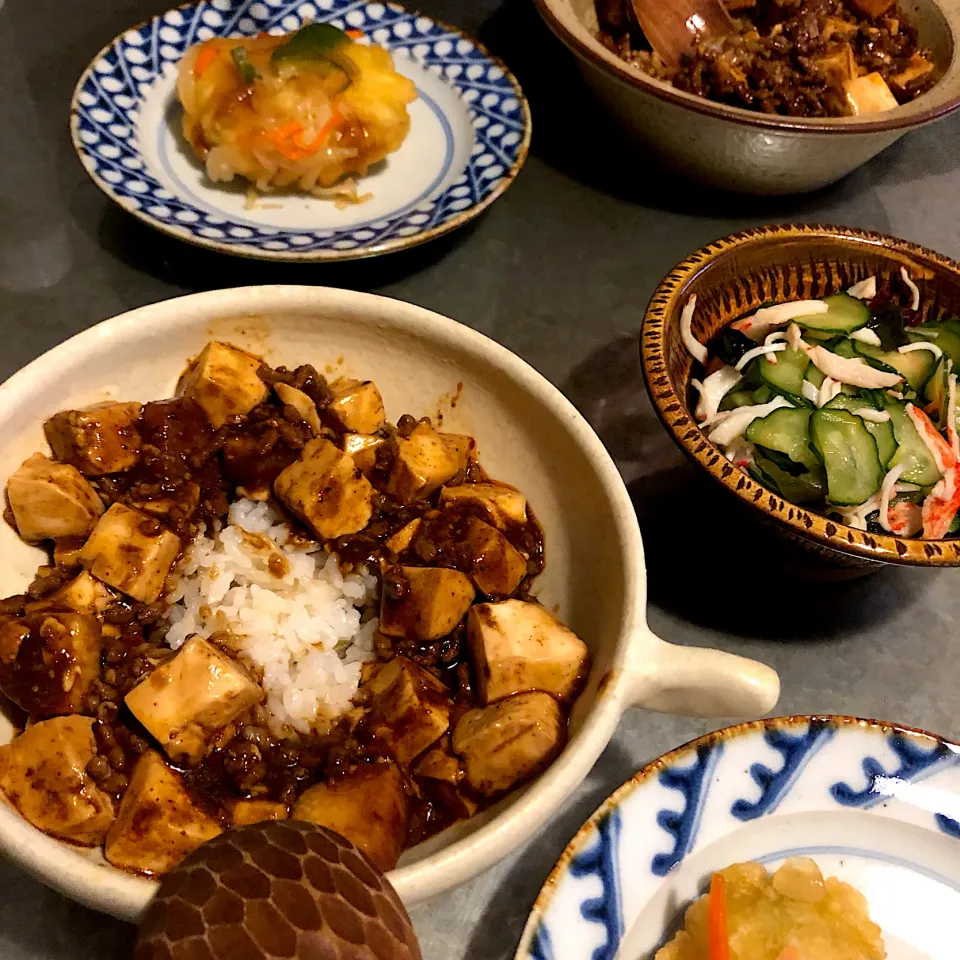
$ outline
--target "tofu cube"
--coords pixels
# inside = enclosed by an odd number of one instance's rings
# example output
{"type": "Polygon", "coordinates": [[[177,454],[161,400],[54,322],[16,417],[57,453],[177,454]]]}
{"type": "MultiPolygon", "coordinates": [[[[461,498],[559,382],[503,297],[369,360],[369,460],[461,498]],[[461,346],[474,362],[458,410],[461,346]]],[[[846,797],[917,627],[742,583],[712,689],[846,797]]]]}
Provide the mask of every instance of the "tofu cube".
{"type": "Polygon", "coordinates": [[[405,657],[398,657],[389,662],[379,665],[362,689],[371,707],[370,720],[371,730],[392,748],[395,759],[404,768],[449,730],[452,699],[446,686],[430,673],[405,657]]]}
{"type": "Polygon", "coordinates": [[[339,833],[360,848],[381,871],[387,872],[395,866],[404,847],[409,813],[402,775],[396,763],[381,763],[359,764],[350,771],[308,789],[297,799],[291,818],[315,823],[339,833]]]}
{"type": "Polygon", "coordinates": [[[833,85],[842,86],[858,76],[858,68],[852,48],[849,43],[844,43],[823,55],[816,58],[814,62],[820,73],[833,85]]]}
{"type": "Polygon", "coordinates": [[[34,454],[9,478],[7,485],[7,497],[20,536],[26,541],[37,541],[49,538],[84,537],[89,534],[104,511],[103,503],[93,488],[74,466],[58,463],[40,454],[34,454]]]}
{"type": "Polygon", "coordinates": [[[219,429],[230,417],[246,415],[266,399],[269,390],[257,374],[261,364],[260,358],[229,344],[212,340],[186,369],[178,384],[177,396],[191,397],[200,405],[214,429],[219,429]]]}
{"type": "Polygon", "coordinates": [[[220,825],[196,805],[186,790],[179,774],[170,768],[158,753],[152,750],[143,754],[134,767],[129,786],[122,799],[116,821],[107,833],[104,852],[108,862],[118,868],[154,876],[165,874],[197,848],[222,833],[220,825]]]}
{"type": "Polygon", "coordinates": [[[460,622],[474,598],[475,590],[469,578],[459,571],[443,568],[426,568],[402,566],[394,569],[399,571],[400,581],[405,584],[403,595],[398,598],[385,588],[382,592],[381,611],[379,629],[385,636],[402,637],[424,641],[434,640],[446,635],[460,622]]]}
{"type": "Polygon", "coordinates": [[[905,95],[909,94],[910,87],[918,81],[928,76],[935,69],[935,65],[920,54],[916,52],[902,71],[891,78],[891,86],[905,95]]]}
{"type": "Polygon", "coordinates": [[[507,597],[514,592],[527,573],[527,560],[506,538],[503,534],[492,526],[474,517],[469,517],[464,526],[464,544],[472,561],[471,577],[478,590],[489,596],[507,597]]]}
{"type": "Polygon", "coordinates": [[[494,796],[505,792],[543,770],[561,750],[565,739],[565,725],[558,702],[548,694],[540,692],[520,694],[486,707],[469,711],[463,715],[457,724],[453,736],[453,750],[464,759],[466,780],[473,789],[486,796],[494,796]]]}
{"type": "Polygon", "coordinates": [[[47,717],[81,712],[84,698],[92,683],[99,678],[102,641],[100,622],[93,616],[63,612],[50,613],[33,613],[0,626],[0,690],[12,701],[33,716],[47,717]]]}
{"type": "Polygon", "coordinates": [[[441,493],[441,501],[446,502],[466,501],[480,506],[487,512],[490,522],[500,530],[505,530],[511,525],[522,525],[527,523],[527,501],[523,494],[509,486],[491,483],[479,483],[444,487],[441,493]]]}
{"type": "Polygon", "coordinates": [[[378,388],[372,381],[362,381],[346,378],[340,378],[329,384],[334,397],[325,409],[325,414],[337,429],[356,434],[374,434],[384,426],[386,417],[383,400],[378,388]]]}
{"type": "Polygon", "coordinates": [[[455,786],[459,784],[463,778],[463,771],[461,761],[453,752],[449,736],[445,736],[425,752],[416,762],[412,769],[414,776],[441,781],[455,786]]]}
{"type": "Polygon", "coordinates": [[[99,521],[79,554],[80,563],[96,578],[135,599],[148,604],[157,601],[167,576],[180,551],[180,540],[176,535],[160,526],[156,520],[139,511],[115,502],[99,521]]]}
{"type": "Polygon", "coordinates": [[[188,640],[174,657],[158,667],[126,695],[124,703],[173,760],[185,758],[194,761],[201,759],[215,733],[262,699],[263,691],[240,664],[228,657],[202,638],[195,636],[188,640]]]}
{"type": "Polygon", "coordinates": [[[536,690],[548,692],[560,700],[566,700],[574,694],[587,668],[588,652],[582,640],[537,604],[516,600],[479,604],[471,608],[467,620],[467,637],[475,671],[478,695],[483,703],[488,704],[518,693],[536,690]]]}
{"type": "Polygon", "coordinates": [[[343,452],[351,457],[364,475],[369,477],[375,466],[377,448],[387,442],[383,436],[348,433],[341,438],[343,452]]]}
{"type": "Polygon", "coordinates": [[[900,105],[887,85],[881,74],[874,72],[849,81],[845,86],[848,101],[852,114],[857,116],[873,114],[893,109],[900,105]]]}
{"type": "Polygon", "coordinates": [[[416,518],[399,530],[385,542],[386,548],[396,555],[400,555],[408,549],[414,538],[422,522],[421,518],[416,518]]]}
{"type": "Polygon", "coordinates": [[[59,412],[44,423],[44,433],[56,459],[74,466],[85,476],[97,476],[129,470],[138,462],[141,438],[137,428],[142,406],[135,402],[110,402],[97,405],[84,410],[72,410],[59,412]]]}
{"type": "Polygon", "coordinates": [[[92,717],[66,716],[45,720],[30,726],[10,743],[0,747],[0,789],[15,809],[36,828],[55,837],[85,846],[101,844],[115,818],[111,797],[99,789],[86,772],[87,765],[97,753],[92,717]]]}
{"type": "Polygon", "coordinates": [[[369,523],[372,513],[373,488],[358,468],[351,457],[343,453],[330,441],[317,438],[304,445],[300,459],[282,471],[274,482],[274,490],[283,503],[321,538],[334,538],[360,531],[369,523]]]}
{"type": "Polygon", "coordinates": [[[393,439],[394,449],[394,459],[386,486],[387,493],[399,502],[405,504],[429,497],[442,485],[455,477],[462,467],[458,452],[452,448],[437,431],[427,424],[419,423],[407,438],[397,436],[393,439]]]}
{"type": "Polygon", "coordinates": [[[457,472],[465,470],[470,461],[477,459],[477,445],[475,440],[472,436],[459,434],[445,433],[439,433],[441,437],[457,464],[457,472]]]}
{"type": "Polygon", "coordinates": [[[274,389],[282,404],[291,406],[304,421],[308,424],[314,436],[318,436],[321,432],[321,424],[316,405],[312,399],[303,391],[283,383],[275,383],[274,389]]]}
{"type": "Polygon", "coordinates": [[[231,812],[232,827],[240,827],[265,821],[286,820],[289,815],[285,804],[266,800],[251,799],[236,801],[233,805],[231,812]]]}
{"type": "Polygon", "coordinates": [[[53,593],[40,600],[27,604],[26,613],[50,611],[70,611],[91,616],[102,613],[114,600],[115,596],[107,586],[85,571],[53,593]]]}

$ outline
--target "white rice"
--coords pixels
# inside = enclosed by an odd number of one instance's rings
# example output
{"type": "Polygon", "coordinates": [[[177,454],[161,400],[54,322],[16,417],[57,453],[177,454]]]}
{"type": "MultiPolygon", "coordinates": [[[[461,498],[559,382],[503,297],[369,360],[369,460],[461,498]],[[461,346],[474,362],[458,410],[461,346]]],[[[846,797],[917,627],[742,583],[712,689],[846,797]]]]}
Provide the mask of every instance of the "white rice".
{"type": "Polygon", "coordinates": [[[317,548],[288,543],[291,532],[271,505],[242,499],[231,506],[227,526],[195,541],[185,558],[177,586],[166,599],[173,604],[166,615],[170,624],[166,640],[176,650],[193,634],[206,638],[217,632],[230,631],[234,647],[260,670],[272,727],[281,734],[286,726],[305,733],[346,711],[358,689],[362,662],[373,659],[373,636],[378,621],[369,615],[377,580],[362,570],[343,577],[335,557],[317,548]]]}

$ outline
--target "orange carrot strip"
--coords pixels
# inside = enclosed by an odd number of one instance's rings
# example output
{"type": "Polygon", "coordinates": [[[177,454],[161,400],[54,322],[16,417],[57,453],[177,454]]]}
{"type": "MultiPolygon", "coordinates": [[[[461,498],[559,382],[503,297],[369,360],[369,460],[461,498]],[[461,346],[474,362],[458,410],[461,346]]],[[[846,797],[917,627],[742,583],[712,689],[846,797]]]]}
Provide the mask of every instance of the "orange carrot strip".
{"type": "Polygon", "coordinates": [[[219,51],[215,46],[207,45],[201,48],[194,63],[193,70],[193,74],[195,78],[200,78],[205,71],[209,68],[218,55],[219,51]]]}
{"type": "Polygon", "coordinates": [[[364,37],[365,35],[363,31],[358,29],[350,29],[345,31],[347,36],[353,39],[358,39],[364,37]]]}
{"type": "Polygon", "coordinates": [[[335,109],[331,116],[312,140],[305,140],[300,132],[292,138],[295,145],[305,152],[305,155],[310,155],[319,151],[326,141],[329,135],[342,119],[342,115],[338,113],[335,109]]]}
{"type": "Polygon", "coordinates": [[[295,121],[290,121],[276,130],[277,134],[284,138],[288,138],[294,134],[303,131],[303,125],[295,121]]]}
{"type": "Polygon", "coordinates": [[[709,960],[729,960],[730,954],[727,927],[727,912],[725,880],[720,874],[714,873],[711,879],[708,906],[707,924],[709,960]]]}

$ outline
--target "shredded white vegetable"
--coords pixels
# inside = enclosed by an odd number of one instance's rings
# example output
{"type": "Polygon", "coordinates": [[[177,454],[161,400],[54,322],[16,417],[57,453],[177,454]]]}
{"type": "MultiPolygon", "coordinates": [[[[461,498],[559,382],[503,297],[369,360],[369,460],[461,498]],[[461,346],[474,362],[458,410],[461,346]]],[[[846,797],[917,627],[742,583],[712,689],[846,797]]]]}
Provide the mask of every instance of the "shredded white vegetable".
{"type": "Polygon", "coordinates": [[[827,375],[821,385],[818,392],[818,397],[816,402],[818,407],[823,407],[838,395],[842,389],[841,384],[827,375]]]}
{"type": "Polygon", "coordinates": [[[706,378],[700,386],[700,398],[695,413],[696,418],[701,421],[707,421],[716,416],[720,404],[723,398],[741,379],[740,372],[729,366],[724,366],[706,378]]]}
{"type": "Polygon", "coordinates": [[[801,328],[796,324],[791,324],[786,331],[787,341],[791,348],[795,350],[805,349],[807,345],[803,340],[801,328]]]}
{"type": "Polygon", "coordinates": [[[943,356],[943,352],[941,348],[934,343],[920,342],[915,342],[899,347],[897,352],[904,354],[921,350],[925,350],[934,354],[935,358],[939,359],[943,356]]]}
{"type": "Polygon", "coordinates": [[[863,300],[870,300],[877,296],[877,290],[876,277],[872,276],[856,283],[847,290],[848,295],[863,300]]]}
{"type": "Polygon", "coordinates": [[[764,345],[768,345],[787,340],[787,334],[782,331],[775,331],[767,336],[764,341],[764,345]]]}
{"type": "Polygon", "coordinates": [[[682,341],[695,360],[705,365],[708,358],[708,352],[706,347],[694,338],[692,331],[692,321],[697,299],[695,295],[691,295],[681,314],[680,327],[682,341]]]}
{"type": "Polygon", "coordinates": [[[801,386],[801,390],[803,397],[818,406],[819,394],[819,389],[812,383],[810,381],[804,380],[801,386]]]}
{"type": "Polygon", "coordinates": [[[889,422],[891,418],[889,412],[885,411],[880,411],[870,408],[865,407],[854,410],[853,413],[865,420],[877,423],[889,422]]]}
{"type": "Polygon", "coordinates": [[[761,345],[746,352],[741,358],[736,365],[736,370],[741,371],[752,360],[756,357],[781,352],[787,349],[787,343],[775,343],[768,345],[761,345]]]}
{"type": "Polygon", "coordinates": [[[816,366],[827,376],[843,383],[866,388],[880,388],[891,387],[901,382],[902,376],[875,369],[858,358],[851,359],[838,356],[821,346],[807,348],[806,352],[816,366]]]}
{"type": "Polygon", "coordinates": [[[890,503],[897,481],[904,471],[904,464],[899,464],[888,471],[882,483],[880,493],[879,515],[878,519],[881,526],[889,532],[893,532],[890,526],[888,515],[890,503]]]}
{"type": "Polygon", "coordinates": [[[729,445],[725,451],[725,455],[728,460],[740,466],[754,462],[755,448],[753,444],[746,441],[742,437],[736,439],[729,445]]]}
{"type": "Polygon", "coordinates": [[[920,292],[918,287],[910,277],[905,267],[901,266],[900,271],[900,275],[903,281],[910,291],[912,296],[911,307],[913,311],[919,310],[920,302],[920,292]]]}
{"type": "Polygon", "coordinates": [[[881,339],[874,330],[864,327],[849,334],[850,338],[855,340],[875,346],[881,346],[881,339]]]}
{"type": "Polygon", "coordinates": [[[804,300],[781,303],[759,309],[751,316],[737,321],[731,326],[757,342],[761,342],[775,328],[783,325],[799,317],[814,315],[828,312],[829,306],[822,300],[804,300]]]}
{"type": "Polygon", "coordinates": [[[790,403],[782,397],[778,396],[768,403],[741,407],[729,412],[723,419],[708,435],[708,439],[722,446],[726,446],[742,435],[752,421],[765,416],[782,407],[792,407],[790,403]]]}
{"type": "Polygon", "coordinates": [[[849,507],[834,507],[834,511],[840,515],[846,525],[862,530],[867,530],[866,518],[879,508],[880,496],[879,492],[860,505],[849,507]]]}

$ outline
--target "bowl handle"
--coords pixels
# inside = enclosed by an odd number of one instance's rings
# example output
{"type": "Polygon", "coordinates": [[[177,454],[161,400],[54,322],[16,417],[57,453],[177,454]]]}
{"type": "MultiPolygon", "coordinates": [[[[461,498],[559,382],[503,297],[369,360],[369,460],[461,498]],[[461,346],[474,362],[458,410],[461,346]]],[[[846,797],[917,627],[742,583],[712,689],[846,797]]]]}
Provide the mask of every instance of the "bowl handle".
{"type": "Polygon", "coordinates": [[[704,717],[756,717],[769,713],[777,703],[780,691],[780,680],[776,671],[759,662],[714,649],[673,645],[662,640],[643,627],[649,634],[644,643],[638,644],[633,649],[647,653],[643,663],[632,664],[629,700],[632,705],[671,714],[704,717]]]}

